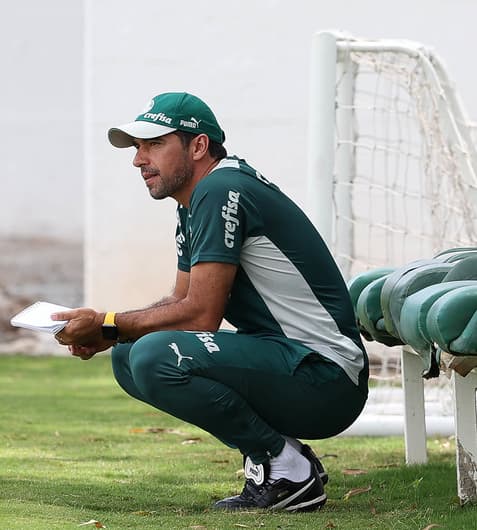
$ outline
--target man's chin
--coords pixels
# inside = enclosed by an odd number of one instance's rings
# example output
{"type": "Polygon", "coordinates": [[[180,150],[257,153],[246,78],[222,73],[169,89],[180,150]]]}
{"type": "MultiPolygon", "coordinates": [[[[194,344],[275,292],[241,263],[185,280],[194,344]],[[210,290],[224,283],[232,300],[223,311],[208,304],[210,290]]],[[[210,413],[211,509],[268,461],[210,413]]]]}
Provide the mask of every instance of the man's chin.
{"type": "Polygon", "coordinates": [[[167,194],[158,192],[153,190],[149,190],[150,195],[153,199],[157,200],[161,200],[169,196],[167,194]]]}

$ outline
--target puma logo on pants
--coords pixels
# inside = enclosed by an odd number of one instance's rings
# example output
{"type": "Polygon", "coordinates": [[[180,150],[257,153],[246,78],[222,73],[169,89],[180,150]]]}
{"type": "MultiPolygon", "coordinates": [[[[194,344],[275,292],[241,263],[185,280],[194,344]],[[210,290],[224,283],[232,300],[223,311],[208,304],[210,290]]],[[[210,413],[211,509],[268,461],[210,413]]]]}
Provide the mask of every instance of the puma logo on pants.
{"type": "Polygon", "coordinates": [[[189,356],[184,356],[181,354],[179,349],[176,343],[172,343],[168,345],[174,352],[176,354],[178,358],[177,362],[177,366],[180,367],[180,365],[183,359],[188,359],[192,360],[193,358],[189,356]]]}

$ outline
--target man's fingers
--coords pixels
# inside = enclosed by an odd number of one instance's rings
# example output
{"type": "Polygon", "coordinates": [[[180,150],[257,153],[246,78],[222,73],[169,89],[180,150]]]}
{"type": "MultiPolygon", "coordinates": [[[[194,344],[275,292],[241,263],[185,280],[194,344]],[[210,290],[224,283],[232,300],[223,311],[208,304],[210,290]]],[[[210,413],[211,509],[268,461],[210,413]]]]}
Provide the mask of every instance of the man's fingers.
{"type": "Polygon", "coordinates": [[[78,316],[79,312],[78,310],[71,310],[69,311],[57,312],[50,315],[50,318],[55,321],[59,321],[70,320],[78,316]]]}
{"type": "Polygon", "coordinates": [[[88,348],[83,346],[77,345],[71,345],[68,347],[71,353],[76,354],[80,354],[84,353],[88,351],[88,348]]]}
{"type": "Polygon", "coordinates": [[[75,356],[79,357],[83,360],[89,360],[96,352],[96,351],[94,347],[90,347],[77,345],[70,345],[68,348],[74,357],[75,356]]]}

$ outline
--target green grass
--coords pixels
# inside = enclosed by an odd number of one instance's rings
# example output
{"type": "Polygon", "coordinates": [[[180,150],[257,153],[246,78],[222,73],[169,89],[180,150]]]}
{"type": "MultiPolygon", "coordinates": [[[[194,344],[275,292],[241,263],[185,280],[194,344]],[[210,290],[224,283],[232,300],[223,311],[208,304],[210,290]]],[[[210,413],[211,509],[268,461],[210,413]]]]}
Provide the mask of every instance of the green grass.
{"type": "Polygon", "coordinates": [[[403,466],[403,438],[338,438],[312,443],[329,471],[328,502],[321,512],[302,514],[256,512],[242,513],[213,512],[210,507],[214,500],[240,491],[243,479],[236,474],[241,467],[241,457],[199,429],[176,420],[130,398],[119,389],[112,376],[108,356],[99,356],[86,363],[72,358],[0,356],[0,530],[95,528],[77,526],[92,519],[99,521],[109,529],[215,529],[224,530],[242,528],[281,529],[423,529],[432,524],[446,529],[477,530],[477,506],[460,507],[456,494],[456,478],[453,441],[438,438],[429,442],[430,463],[425,466],[403,466]],[[369,491],[346,498],[351,490],[369,487],[369,491]],[[360,469],[364,474],[348,474],[347,469],[360,469]]]}

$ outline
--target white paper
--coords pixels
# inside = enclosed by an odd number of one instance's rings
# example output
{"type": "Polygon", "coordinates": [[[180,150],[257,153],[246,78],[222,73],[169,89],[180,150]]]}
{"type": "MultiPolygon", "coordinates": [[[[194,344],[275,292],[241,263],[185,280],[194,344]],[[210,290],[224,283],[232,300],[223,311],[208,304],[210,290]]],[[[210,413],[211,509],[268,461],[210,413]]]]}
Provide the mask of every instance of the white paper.
{"type": "Polygon", "coordinates": [[[24,309],[16,315],[10,320],[11,325],[18,327],[55,334],[62,330],[66,325],[68,321],[53,321],[51,318],[51,314],[58,312],[70,310],[71,308],[42,301],[38,301],[24,309]]]}

